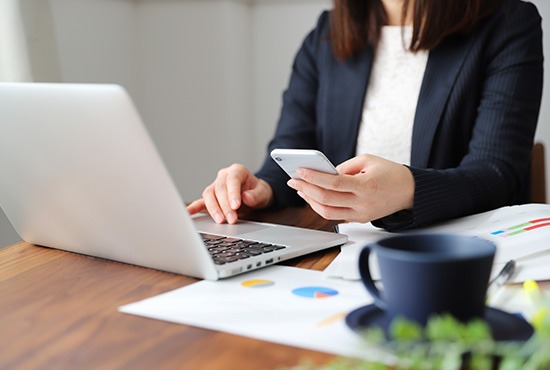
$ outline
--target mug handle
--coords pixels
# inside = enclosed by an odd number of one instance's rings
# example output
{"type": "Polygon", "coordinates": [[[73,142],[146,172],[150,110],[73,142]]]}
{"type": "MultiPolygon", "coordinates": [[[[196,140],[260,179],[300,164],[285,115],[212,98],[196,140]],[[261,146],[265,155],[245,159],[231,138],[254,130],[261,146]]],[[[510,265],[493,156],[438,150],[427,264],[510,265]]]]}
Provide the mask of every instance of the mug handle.
{"type": "Polygon", "coordinates": [[[374,304],[382,310],[387,310],[387,303],[382,299],[381,295],[380,290],[376,287],[371,275],[369,264],[369,259],[372,248],[369,244],[362,249],[359,258],[359,271],[363,282],[367,290],[371,294],[374,299],[374,304]]]}

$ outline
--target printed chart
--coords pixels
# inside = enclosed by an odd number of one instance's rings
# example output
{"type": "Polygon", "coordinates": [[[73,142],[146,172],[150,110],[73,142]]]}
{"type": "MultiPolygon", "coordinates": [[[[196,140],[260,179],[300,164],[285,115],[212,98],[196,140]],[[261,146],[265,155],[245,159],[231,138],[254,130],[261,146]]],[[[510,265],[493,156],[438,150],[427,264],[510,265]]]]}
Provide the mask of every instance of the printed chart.
{"type": "Polygon", "coordinates": [[[506,228],[493,231],[491,234],[492,235],[503,237],[509,237],[517,235],[526,232],[541,228],[550,226],[550,218],[541,218],[539,219],[535,219],[506,228]]]}
{"type": "Polygon", "coordinates": [[[338,295],[338,291],[331,288],[314,286],[309,287],[303,287],[292,290],[292,293],[298,296],[315,299],[326,298],[338,295]]]}
{"type": "Polygon", "coordinates": [[[204,280],[145,300],[120,307],[121,312],[190,325],[312,350],[328,352],[336,355],[361,356],[367,355],[362,344],[362,338],[346,325],[345,318],[348,313],[373,301],[361,283],[325,278],[323,272],[284,266],[271,266],[263,269],[227,279],[215,281],[204,280]]]}
{"type": "Polygon", "coordinates": [[[248,280],[241,283],[242,286],[249,288],[263,288],[272,286],[276,283],[271,280],[263,279],[255,279],[251,280],[248,280]]]}

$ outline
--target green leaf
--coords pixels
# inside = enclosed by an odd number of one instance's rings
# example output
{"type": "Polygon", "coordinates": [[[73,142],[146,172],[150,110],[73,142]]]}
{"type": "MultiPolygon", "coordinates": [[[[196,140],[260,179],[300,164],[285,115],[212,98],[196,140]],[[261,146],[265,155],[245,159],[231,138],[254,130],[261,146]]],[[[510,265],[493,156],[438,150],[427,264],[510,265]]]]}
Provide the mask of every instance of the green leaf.
{"type": "Polygon", "coordinates": [[[387,339],[385,334],[383,330],[379,327],[376,326],[363,331],[362,335],[365,341],[370,344],[380,344],[384,343],[387,339]]]}
{"type": "Polygon", "coordinates": [[[491,370],[493,367],[493,361],[491,357],[485,354],[479,353],[474,353],[469,363],[469,367],[473,370],[491,370]]]}
{"type": "Polygon", "coordinates": [[[509,356],[504,358],[503,358],[498,369],[501,370],[515,370],[522,369],[525,359],[521,357],[517,356],[509,356]]]}
{"type": "Polygon", "coordinates": [[[431,341],[456,341],[460,339],[461,335],[462,324],[452,316],[448,314],[443,314],[445,315],[431,317],[428,322],[426,328],[426,337],[431,341]]]}
{"type": "Polygon", "coordinates": [[[461,335],[463,341],[468,344],[472,344],[479,343],[484,341],[491,340],[491,332],[490,328],[487,323],[480,319],[475,319],[462,326],[463,327],[461,335]]]}
{"type": "Polygon", "coordinates": [[[390,330],[391,336],[396,342],[404,342],[417,341],[421,340],[423,335],[422,328],[418,323],[410,321],[402,317],[396,317],[392,322],[390,326],[390,330]]]}
{"type": "Polygon", "coordinates": [[[461,368],[462,362],[462,352],[460,351],[454,350],[450,350],[447,354],[443,355],[443,357],[440,364],[440,369],[443,370],[458,370],[461,368]]]}
{"type": "Polygon", "coordinates": [[[486,323],[480,320],[475,320],[464,324],[449,315],[431,317],[424,331],[420,325],[400,317],[393,320],[389,330],[393,340],[389,342],[383,330],[377,327],[368,329],[363,333],[368,348],[376,347],[393,352],[397,361],[393,367],[384,364],[381,357],[370,361],[358,359],[340,358],[324,365],[316,365],[310,362],[304,362],[300,365],[286,370],[436,370],[453,370],[457,369],[480,370],[493,369],[498,364],[498,370],[550,370],[550,315],[545,316],[538,324],[535,334],[526,342],[496,342],[492,339],[490,330],[486,323]],[[495,358],[500,358],[500,363],[493,363],[495,358]],[[462,356],[466,353],[470,354],[470,358],[462,356]],[[467,362],[462,364],[464,358],[467,362]]]}

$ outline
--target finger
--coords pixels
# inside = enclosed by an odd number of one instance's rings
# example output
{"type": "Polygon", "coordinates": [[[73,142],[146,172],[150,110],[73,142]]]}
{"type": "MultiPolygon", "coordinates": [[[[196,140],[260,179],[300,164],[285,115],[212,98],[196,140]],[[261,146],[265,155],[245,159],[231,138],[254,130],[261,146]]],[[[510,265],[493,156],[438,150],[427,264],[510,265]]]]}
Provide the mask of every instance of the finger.
{"type": "Polygon", "coordinates": [[[328,206],[339,207],[352,207],[357,203],[357,199],[353,193],[330,190],[322,188],[307,182],[292,179],[288,181],[288,185],[292,188],[306,195],[310,199],[320,204],[328,206]]]}
{"type": "Polygon", "coordinates": [[[255,188],[247,190],[242,193],[242,199],[245,205],[252,208],[261,208],[267,205],[267,200],[264,194],[264,190],[256,186],[255,188]]]}
{"type": "Polygon", "coordinates": [[[258,206],[259,193],[259,189],[249,189],[251,190],[247,190],[242,193],[242,200],[245,205],[249,207],[254,208],[258,206]]]}
{"type": "Polygon", "coordinates": [[[225,217],[217,201],[215,194],[213,185],[209,185],[204,191],[203,194],[203,198],[205,206],[209,213],[216,223],[224,223],[225,217]]]}
{"type": "Polygon", "coordinates": [[[223,181],[216,181],[214,185],[215,197],[219,206],[225,217],[228,223],[235,223],[237,220],[237,214],[231,207],[229,203],[227,190],[227,186],[226,179],[223,181]]]}
{"type": "Polygon", "coordinates": [[[362,155],[364,156],[355,157],[348,160],[340,164],[336,167],[339,173],[343,174],[354,175],[366,171],[372,156],[366,155],[362,155]]]}
{"type": "Polygon", "coordinates": [[[340,174],[338,175],[329,174],[322,172],[316,171],[309,169],[301,168],[297,171],[303,181],[317,186],[322,188],[344,192],[352,192],[355,188],[352,176],[340,174]]]}
{"type": "Polygon", "coordinates": [[[228,201],[229,207],[233,210],[237,210],[241,205],[242,200],[241,199],[242,184],[243,184],[246,176],[239,172],[240,173],[231,173],[227,176],[226,183],[228,201]]]}
{"type": "Polygon", "coordinates": [[[202,211],[206,210],[206,206],[204,200],[201,198],[196,200],[191,203],[186,207],[189,214],[192,215],[202,211]]]}
{"type": "Polygon", "coordinates": [[[270,206],[273,200],[273,191],[271,187],[265,180],[259,179],[254,177],[254,181],[251,181],[249,185],[249,189],[243,192],[242,195],[243,202],[248,206],[253,208],[260,209],[270,206]]]}
{"type": "Polygon", "coordinates": [[[312,209],[322,217],[328,220],[350,220],[355,218],[355,212],[353,209],[345,207],[334,207],[321,204],[310,198],[305,194],[301,192],[298,192],[298,195],[302,197],[310,206],[312,209]]]}

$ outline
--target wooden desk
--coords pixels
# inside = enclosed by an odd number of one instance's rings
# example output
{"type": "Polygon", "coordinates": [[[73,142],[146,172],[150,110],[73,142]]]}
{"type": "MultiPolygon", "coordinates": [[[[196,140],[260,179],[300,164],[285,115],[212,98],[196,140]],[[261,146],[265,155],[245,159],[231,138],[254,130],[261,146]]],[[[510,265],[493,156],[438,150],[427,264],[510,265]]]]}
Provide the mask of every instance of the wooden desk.
{"type": "MultiPolygon", "coordinates": [[[[22,242],[0,250],[0,369],[217,369],[235,369],[244,370],[269,369],[294,365],[306,357],[318,363],[330,360],[330,355],[193,327],[123,314],[116,310],[120,306],[197,282],[192,278],[35,246],[22,242]]],[[[308,208],[256,214],[253,219],[320,229],[329,229],[333,225],[318,217],[308,208]]],[[[338,247],[333,249],[286,262],[290,265],[319,270],[323,270],[338,253],[338,247]]]]}

